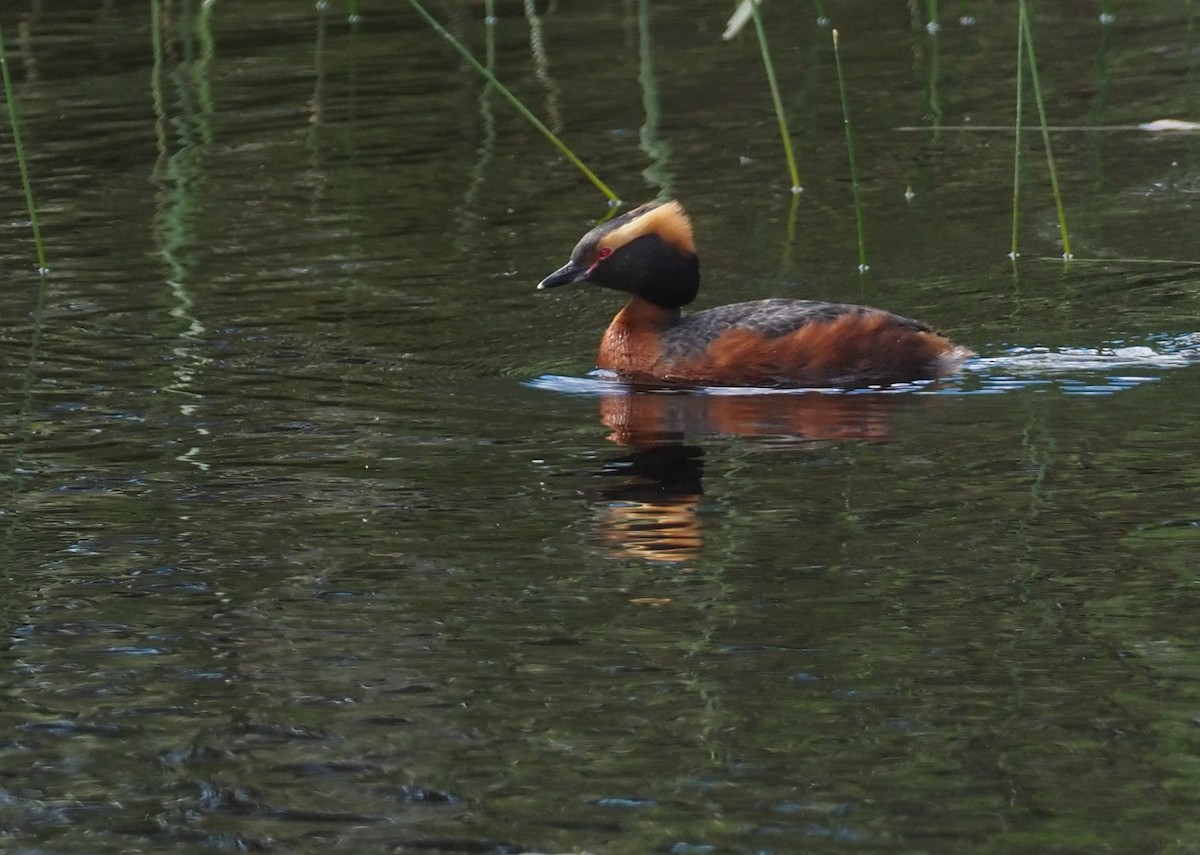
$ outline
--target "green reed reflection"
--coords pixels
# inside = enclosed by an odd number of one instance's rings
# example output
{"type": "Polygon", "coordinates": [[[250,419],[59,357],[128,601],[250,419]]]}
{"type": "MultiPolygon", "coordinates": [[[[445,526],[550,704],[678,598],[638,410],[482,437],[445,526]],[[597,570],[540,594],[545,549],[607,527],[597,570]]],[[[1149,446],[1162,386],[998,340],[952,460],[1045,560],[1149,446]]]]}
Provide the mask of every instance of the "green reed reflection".
{"type": "MultiPolygon", "coordinates": [[[[555,134],[561,134],[564,129],[559,101],[559,90],[549,71],[549,58],[546,50],[541,16],[537,13],[535,0],[524,0],[524,13],[529,28],[530,50],[533,63],[535,77],[546,91],[545,102],[549,125],[555,134]]],[[[493,65],[489,64],[487,68],[492,69],[493,65]]]]}
{"type": "Polygon", "coordinates": [[[540,132],[608,198],[611,204],[620,204],[620,198],[570,149],[561,140],[548,126],[539,119],[506,87],[482,64],[416,0],[408,0],[413,7],[439,35],[449,43],[473,68],[487,79],[505,99],[509,101],[518,111],[525,118],[540,132]]]}
{"type": "Polygon", "coordinates": [[[32,393],[36,369],[42,358],[42,344],[48,284],[45,273],[39,277],[36,292],[36,301],[31,315],[33,324],[27,361],[21,377],[15,423],[12,429],[13,439],[10,464],[0,474],[0,480],[7,482],[5,507],[9,509],[5,531],[2,563],[5,572],[15,564],[11,559],[17,544],[16,530],[20,515],[18,498],[24,486],[23,462],[26,458],[26,451],[31,435],[29,422],[32,411],[32,393]]]}
{"type": "MultiPolygon", "coordinates": [[[[208,330],[196,316],[191,273],[197,262],[193,250],[199,242],[195,230],[200,191],[206,180],[203,153],[212,140],[213,102],[208,75],[216,48],[211,31],[211,4],[201,3],[198,10],[189,3],[176,20],[183,58],[179,67],[167,74],[165,60],[166,55],[164,2],[153,0],[151,7],[151,39],[153,54],[151,85],[158,152],[152,175],[158,188],[156,212],[152,224],[152,234],[168,273],[165,282],[171,298],[170,316],[177,322],[172,377],[162,390],[191,399],[179,405],[181,415],[193,416],[196,405],[190,401],[204,397],[194,389],[196,372],[210,360],[196,349],[201,338],[208,330]],[[166,104],[168,87],[178,108],[178,116],[173,115],[166,104]],[[169,128],[175,129],[177,147],[174,151],[169,128]]],[[[176,459],[205,470],[209,465],[198,460],[199,446],[192,446],[176,459]]],[[[208,436],[206,428],[195,427],[196,435],[208,436]]]]}
{"type": "Polygon", "coordinates": [[[934,127],[934,136],[935,140],[942,124],[944,114],[941,102],[939,86],[940,66],[940,27],[937,0],[927,0],[927,16],[925,28],[927,34],[928,56],[928,65],[927,90],[928,108],[934,127]]]}
{"type": "Polygon", "coordinates": [[[30,434],[28,424],[32,408],[32,392],[36,368],[41,360],[44,317],[48,286],[47,275],[49,271],[42,239],[33,190],[21,135],[21,124],[2,31],[0,29],[0,70],[12,137],[38,261],[38,279],[35,305],[32,313],[33,327],[30,338],[29,355],[21,375],[21,385],[18,398],[11,463],[0,476],[8,483],[8,499],[4,504],[10,509],[4,539],[5,568],[11,567],[13,563],[9,558],[16,547],[16,528],[19,517],[17,500],[23,485],[22,469],[30,434]]]}
{"type": "Polygon", "coordinates": [[[315,42],[313,50],[313,91],[307,102],[308,112],[308,126],[305,136],[308,157],[306,175],[308,183],[313,189],[312,195],[313,215],[317,214],[316,206],[323,197],[329,181],[325,168],[321,140],[321,131],[325,124],[326,106],[326,82],[325,59],[327,40],[327,3],[318,3],[315,42]]]}
{"type": "Polygon", "coordinates": [[[661,103],[658,81],[655,72],[649,0],[638,0],[639,67],[639,82],[641,86],[645,118],[640,133],[640,148],[648,156],[650,163],[642,172],[643,177],[653,186],[658,188],[658,196],[666,198],[674,196],[675,175],[669,167],[672,151],[670,143],[660,135],[661,103]]]}
{"type": "MultiPolygon", "coordinates": [[[[478,99],[482,138],[477,150],[477,159],[470,172],[470,179],[455,219],[460,227],[459,249],[466,250],[468,243],[467,234],[479,217],[475,212],[487,169],[493,159],[497,138],[496,122],[492,102],[493,83],[486,79],[478,99]]],[[[485,59],[487,70],[494,72],[496,60],[496,31],[495,0],[485,0],[485,59]]]]}

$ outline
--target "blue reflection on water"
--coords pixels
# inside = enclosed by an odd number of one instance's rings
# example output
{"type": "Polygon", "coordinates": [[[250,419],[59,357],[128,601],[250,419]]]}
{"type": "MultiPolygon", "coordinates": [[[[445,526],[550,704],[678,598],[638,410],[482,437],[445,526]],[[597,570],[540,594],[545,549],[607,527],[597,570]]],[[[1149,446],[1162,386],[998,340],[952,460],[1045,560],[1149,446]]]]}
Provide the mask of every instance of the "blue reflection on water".
{"type": "MultiPolygon", "coordinates": [[[[658,392],[716,395],[790,395],[816,393],[837,395],[884,394],[993,395],[1028,389],[1056,389],[1067,395],[1107,395],[1160,380],[1163,372],[1200,364],[1200,332],[1183,335],[1150,337],[1148,344],[1128,345],[1121,341],[1101,348],[1012,347],[995,356],[978,356],[968,360],[958,374],[935,381],[924,381],[851,389],[826,388],[690,387],[684,389],[658,388],[658,392]]],[[[584,377],[544,375],[527,382],[527,386],[573,395],[608,395],[647,390],[624,383],[611,372],[597,370],[584,377]]]]}

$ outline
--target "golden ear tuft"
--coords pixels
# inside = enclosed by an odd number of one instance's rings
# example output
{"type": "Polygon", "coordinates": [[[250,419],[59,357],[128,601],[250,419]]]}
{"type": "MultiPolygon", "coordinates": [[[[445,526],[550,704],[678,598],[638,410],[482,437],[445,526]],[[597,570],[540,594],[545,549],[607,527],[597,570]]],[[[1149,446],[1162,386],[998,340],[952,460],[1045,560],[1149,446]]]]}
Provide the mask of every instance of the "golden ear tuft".
{"type": "Polygon", "coordinates": [[[637,215],[627,223],[607,234],[601,243],[615,249],[631,241],[648,234],[655,234],[664,241],[685,252],[696,253],[691,222],[679,201],[671,200],[660,204],[643,206],[645,212],[637,215]]]}

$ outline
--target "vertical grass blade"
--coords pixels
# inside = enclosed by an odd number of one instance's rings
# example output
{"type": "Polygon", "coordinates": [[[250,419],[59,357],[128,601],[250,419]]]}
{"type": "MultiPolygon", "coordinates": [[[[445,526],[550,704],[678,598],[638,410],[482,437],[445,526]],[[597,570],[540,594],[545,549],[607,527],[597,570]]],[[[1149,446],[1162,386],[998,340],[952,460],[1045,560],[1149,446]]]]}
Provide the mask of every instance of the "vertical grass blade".
{"type": "MultiPolygon", "coordinates": [[[[1009,257],[1014,260],[1019,256],[1019,217],[1023,103],[1024,91],[1024,30],[1019,21],[1018,28],[1016,72],[1016,108],[1014,136],[1012,207],[1012,220],[1011,241],[1009,257]]],[[[1025,13],[1023,4],[1019,13],[1019,18],[1025,13]]]]}
{"type": "Polygon", "coordinates": [[[792,194],[799,193],[803,191],[795,159],[788,126],[779,90],[778,83],[770,53],[765,29],[757,2],[751,2],[750,9],[754,21],[762,58],[776,114],[790,177],[792,194]]]}
{"type": "Polygon", "coordinates": [[[430,26],[438,34],[445,40],[479,73],[492,84],[501,95],[513,105],[516,110],[540,132],[607,197],[612,205],[620,204],[620,200],[612,190],[590,169],[539,119],[506,87],[482,64],[416,0],[409,0],[410,4],[430,26]]]}
{"type": "Polygon", "coordinates": [[[1026,53],[1030,74],[1030,78],[1038,111],[1042,136],[1063,245],[1063,257],[1068,260],[1073,257],[1070,247],[1056,166],[1052,151],[1049,129],[1037,65],[1027,0],[1020,0],[1019,18],[1026,47],[1026,53]]]}
{"type": "Polygon", "coordinates": [[[10,126],[34,241],[39,267],[39,273],[43,275],[49,271],[44,249],[33,191],[21,136],[19,115],[7,58],[2,30],[0,30],[0,75],[2,79],[10,126]]]}
{"type": "Polygon", "coordinates": [[[851,178],[856,221],[859,257],[859,271],[864,272],[869,269],[865,240],[865,228],[855,152],[849,113],[848,98],[840,55],[838,29],[832,29],[832,38],[839,93],[840,97],[851,178]]]}

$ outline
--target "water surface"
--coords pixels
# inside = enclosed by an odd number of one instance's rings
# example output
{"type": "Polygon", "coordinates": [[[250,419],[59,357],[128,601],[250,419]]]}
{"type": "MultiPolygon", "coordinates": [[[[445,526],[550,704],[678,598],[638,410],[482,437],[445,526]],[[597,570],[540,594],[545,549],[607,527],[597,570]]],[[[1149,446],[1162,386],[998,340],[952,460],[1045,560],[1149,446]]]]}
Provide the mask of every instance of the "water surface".
{"type": "MultiPolygon", "coordinates": [[[[722,43],[727,6],[684,3],[496,4],[495,69],[628,202],[675,194],[692,210],[705,267],[701,306],[777,295],[867,302],[930,321],[980,355],[945,383],[855,393],[635,390],[591,373],[598,336],[620,302],[600,289],[532,290],[606,210],[602,197],[402,4],[349,14],[344,4],[115,2],[65,10],[28,2],[0,10],[52,272],[40,285],[9,134],[0,137],[4,288],[0,292],[0,426],[4,699],[0,717],[0,848],[15,852],[827,852],[1192,851],[1197,836],[1200,504],[1196,450],[1199,137],[1136,131],[1138,122],[1196,117],[1196,30],[1186,3],[1126,3],[1109,26],[1085,8],[1043,9],[1036,21],[1043,83],[1075,262],[1066,265],[1038,133],[1025,135],[1019,260],[1010,261],[1012,134],[1014,104],[1015,3],[974,2],[970,27],[949,3],[936,36],[902,4],[825,4],[840,33],[861,178],[870,271],[858,274],[855,220],[829,34],[805,4],[767,4],[767,21],[806,190],[792,200],[753,33],[722,43]]],[[[483,58],[488,54],[483,6],[443,2],[430,9],[483,58]]]]}

